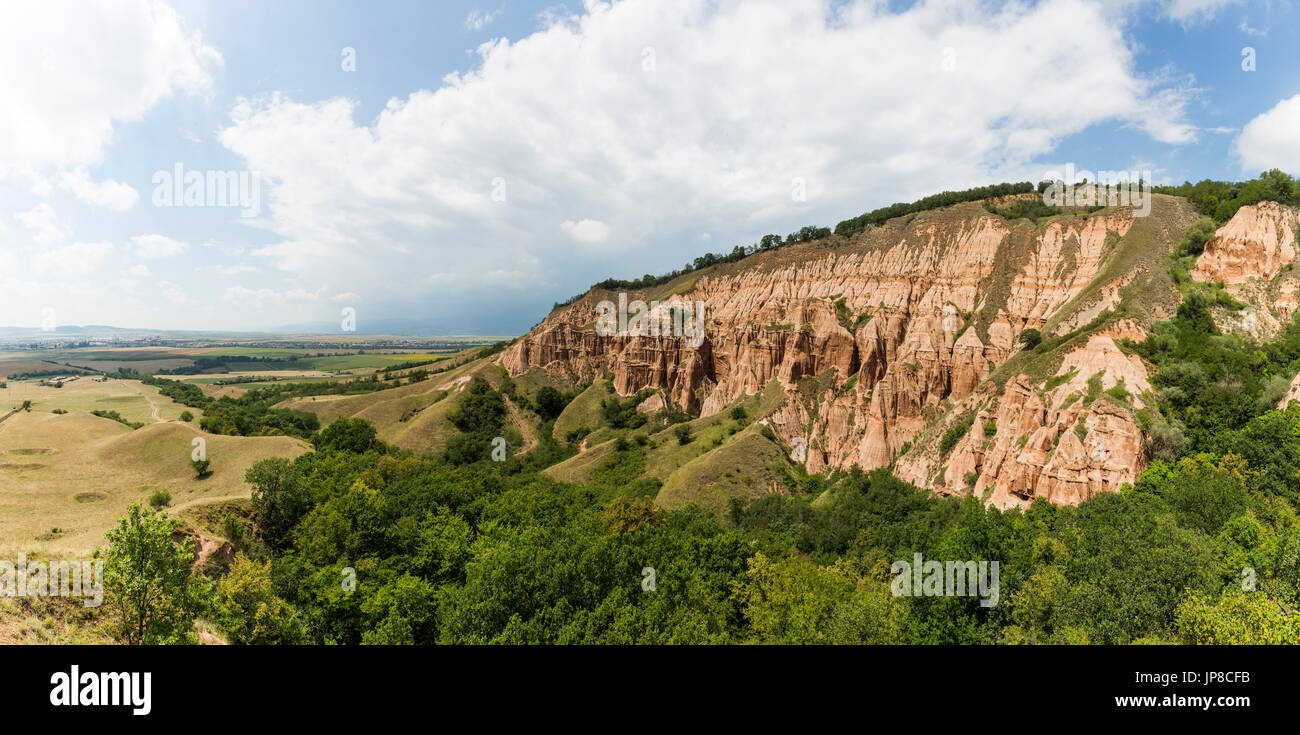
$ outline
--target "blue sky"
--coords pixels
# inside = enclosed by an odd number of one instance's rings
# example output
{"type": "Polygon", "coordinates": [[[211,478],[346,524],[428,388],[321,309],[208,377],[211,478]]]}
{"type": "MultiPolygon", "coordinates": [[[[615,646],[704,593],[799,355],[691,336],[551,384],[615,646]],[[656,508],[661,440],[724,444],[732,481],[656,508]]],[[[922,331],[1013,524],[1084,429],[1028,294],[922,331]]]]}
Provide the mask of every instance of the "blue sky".
{"type": "Polygon", "coordinates": [[[1148,170],[1157,182],[1250,177],[1269,165],[1300,174],[1299,8],[1288,0],[1046,0],[1022,3],[627,0],[616,2],[397,2],[88,0],[7,5],[0,33],[0,138],[0,326],[38,326],[49,312],[61,323],[180,329],[271,329],[290,324],[338,324],[342,308],[356,309],[359,332],[396,323],[446,333],[513,334],[528,329],[559,301],[600,279],[670,271],[699,254],[842,219],[893,201],[998,181],[1033,179],[1058,168],[1148,170]],[[156,175],[178,164],[186,171],[258,172],[258,212],[245,218],[236,206],[156,206],[156,175]],[[1253,49],[1254,71],[1241,68],[1246,47],[1253,49]]]}

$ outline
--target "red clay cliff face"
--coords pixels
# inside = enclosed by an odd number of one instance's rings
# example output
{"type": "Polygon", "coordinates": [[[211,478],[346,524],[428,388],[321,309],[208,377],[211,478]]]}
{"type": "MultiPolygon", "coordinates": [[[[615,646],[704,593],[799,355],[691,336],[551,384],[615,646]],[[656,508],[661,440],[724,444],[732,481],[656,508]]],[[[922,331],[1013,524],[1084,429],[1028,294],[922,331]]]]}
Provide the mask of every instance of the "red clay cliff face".
{"type": "MultiPolygon", "coordinates": [[[[597,302],[617,294],[594,294],[556,311],[502,354],[499,361],[513,376],[537,367],[578,381],[612,374],[616,392],[627,396],[645,387],[662,388],[673,403],[709,415],[776,380],[790,395],[768,421],[783,440],[807,439],[809,472],[858,465],[869,468],[892,465],[901,448],[952,406],[974,398],[993,370],[1017,350],[1016,339],[1025,328],[1040,328],[1096,278],[1106,257],[1134,223],[1128,212],[1058,221],[1036,228],[1023,221],[1014,225],[973,204],[896,221],[851,240],[793,246],[703,273],[686,291],[661,301],[703,302],[706,314],[705,337],[696,348],[677,337],[605,336],[596,334],[597,302]]],[[[976,492],[995,485],[992,502],[1015,505],[1015,499],[1038,495],[1070,503],[1133,475],[1140,438],[1135,428],[1096,400],[1089,407],[1049,408],[1027,387],[1019,392],[1011,380],[997,410],[998,434],[990,446],[957,447],[962,457],[949,464],[945,488],[957,491],[966,472],[977,471],[976,492]],[[1083,462],[1088,453],[1072,428],[1081,416],[1112,444],[1115,459],[1083,462]],[[1025,447],[1015,446],[1021,434],[1030,434],[1025,447]]],[[[933,467],[899,463],[907,478],[929,488],[933,467]]],[[[1095,301],[1072,307],[1096,307],[1124,282],[1121,276],[1097,290],[1095,301]]],[[[985,439],[978,425],[970,434],[985,439]]]]}
{"type": "Polygon", "coordinates": [[[1189,273],[1193,279],[1205,282],[1220,282],[1233,285],[1259,280],[1271,280],[1277,277],[1283,267],[1295,260],[1295,242],[1296,214],[1288,208],[1272,202],[1262,202],[1256,205],[1241,207],[1233,218],[1217,231],[1198,258],[1196,267],[1189,273]]]}
{"type": "Polygon", "coordinates": [[[1077,504],[1099,492],[1117,491],[1124,482],[1133,482],[1146,463],[1144,442],[1131,412],[1143,406],[1140,394],[1150,390],[1146,370],[1138,357],[1125,355],[1109,336],[1095,335],[1082,347],[1067,354],[1058,372],[1057,384],[1047,391],[1034,386],[1023,374],[1007,382],[1000,395],[977,396],[960,408],[973,413],[972,427],[945,457],[936,449],[910,452],[899,460],[894,472],[902,479],[947,494],[973,492],[999,508],[1024,506],[1036,497],[1063,504],[1077,504]]]}
{"type": "Polygon", "coordinates": [[[1205,282],[1224,282],[1232,296],[1250,305],[1237,316],[1219,320],[1221,329],[1258,337],[1274,334],[1288,321],[1300,306],[1300,280],[1290,267],[1296,256],[1297,236],[1300,226],[1296,210],[1271,202],[1263,202],[1256,205],[1242,207],[1233,218],[1217,231],[1197,260],[1197,266],[1189,273],[1193,279],[1205,282]]]}

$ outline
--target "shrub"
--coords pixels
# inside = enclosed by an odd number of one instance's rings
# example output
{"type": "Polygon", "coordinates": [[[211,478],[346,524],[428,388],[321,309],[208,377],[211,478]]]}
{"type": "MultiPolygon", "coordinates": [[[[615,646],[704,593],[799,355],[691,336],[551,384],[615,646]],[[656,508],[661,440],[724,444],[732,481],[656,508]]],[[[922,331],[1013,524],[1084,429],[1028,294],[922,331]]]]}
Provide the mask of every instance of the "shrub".
{"type": "Polygon", "coordinates": [[[690,443],[693,439],[691,427],[687,424],[681,424],[674,429],[674,433],[680,445],[685,445],[690,443]]]}
{"type": "Polygon", "coordinates": [[[952,427],[943,435],[940,445],[941,453],[946,454],[952,450],[956,445],[967,433],[972,425],[968,422],[962,422],[952,427]]]}
{"type": "Polygon", "coordinates": [[[1026,350],[1032,350],[1041,343],[1043,338],[1041,332],[1037,329],[1030,328],[1022,331],[1019,337],[1019,341],[1026,350]]]}
{"type": "Polygon", "coordinates": [[[171,496],[169,492],[165,490],[157,490],[150,496],[149,501],[150,506],[155,509],[159,509],[165,506],[170,505],[171,501],[171,496]]]}
{"type": "Polygon", "coordinates": [[[204,459],[194,459],[190,462],[196,474],[196,479],[201,479],[211,474],[210,465],[210,460],[204,459]]]}
{"type": "Polygon", "coordinates": [[[109,616],[115,635],[126,644],[189,643],[193,622],[204,609],[206,587],[193,570],[194,550],[193,541],[187,538],[175,545],[171,538],[179,522],[139,506],[138,502],[131,505],[116,527],[106,534],[109,544],[106,552],[95,551],[95,558],[104,558],[104,585],[109,616]]]}

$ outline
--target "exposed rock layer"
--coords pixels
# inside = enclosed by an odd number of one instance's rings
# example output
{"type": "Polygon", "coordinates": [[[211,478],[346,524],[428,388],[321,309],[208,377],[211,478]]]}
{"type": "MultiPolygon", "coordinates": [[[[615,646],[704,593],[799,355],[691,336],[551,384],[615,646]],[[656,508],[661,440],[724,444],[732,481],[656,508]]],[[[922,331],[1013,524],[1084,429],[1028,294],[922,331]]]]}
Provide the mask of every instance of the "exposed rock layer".
{"type": "MultiPolygon", "coordinates": [[[[513,376],[536,366],[577,381],[611,374],[618,394],[630,395],[645,387],[662,388],[671,402],[709,415],[776,380],[790,397],[768,418],[782,440],[807,439],[809,472],[835,468],[888,466],[926,427],[960,407],[976,412],[975,426],[946,460],[913,449],[896,467],[901,477],[951,493],[992,489],[989,502],[1010,506],[1036,496],[1070,504],[1133,479],[1144,462],[1141,436],[1124,401],[1107,398],[1062,405],[1068,395],[1088,390],[1088,378],[1100,371],[1105,389],[1122,379],[1131,393],[1148,388],[1142,364],[1122,354],[1108,335],[1093,338],[1061,368],[1076,375],[1044,395],[1024,377],[1007,381],[1001,396],[987,379],[1018,349],[1017,338],[1027,328],[1043,329],[1051,322],[1068,332],[1115,304],[1133,273],[1101,277],[1102,267],[1135,222],[1128,210],[1057,219],[1039,226],[989,215],[978,205],[964,205],[889,223],[848,241],[838,238],[768,252],[667,285],[661,292],[631,295],[675,305],[703,303],[705,311],[704,341],[695,346],[681,337],[597,334],[600,299],[617,300],[617,294],[595,292],[555,312],[503,353],[499,360],[513,376]],[[1095,459],[1086,441],[1093,437],[1107,449],[1095,459]],[[998,430],[986,441],[981,422],[996,421],[998,430]],[[946,476],[934,477],[941,463],[946,463],[946,476]]],[[[1110,326],[1115,336],[1141,336],[1142,324],[1121,321],[1110,326]]]]}

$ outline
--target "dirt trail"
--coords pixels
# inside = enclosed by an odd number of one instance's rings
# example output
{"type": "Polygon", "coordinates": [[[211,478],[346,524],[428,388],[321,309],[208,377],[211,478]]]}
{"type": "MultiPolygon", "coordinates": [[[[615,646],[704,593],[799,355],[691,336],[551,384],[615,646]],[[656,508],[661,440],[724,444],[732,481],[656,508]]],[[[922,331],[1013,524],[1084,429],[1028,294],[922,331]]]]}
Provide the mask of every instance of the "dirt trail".
{"type": "Polygon", "coordinates": [[[174,506],[169,507],[167,511],[169,516],[173,516],[177,513],[193,506],[205,504],[211,504],[235,500],[245,500],[249,499],[250,495],[246,493],[245,494],[193,499],[174,506]]]}
{"type": "Polygon", "coordinates": [[[156,423],[160,423],[165,421],[160,414],[158,406],[150,395],[138,386],[133,386],[136,391],[149,403],[151,410],[151,416],[155,424],[156,423]]]}
{"type": "Polygon", "coordinates": [[[522,413],[515,403],[505,396],[505,403],[512,419],[519,427],[523,436],[523,442],[521,448],[518,450],[520,454],[526,453],[536,446],[539,442],[535,429],[522,413]]]}

